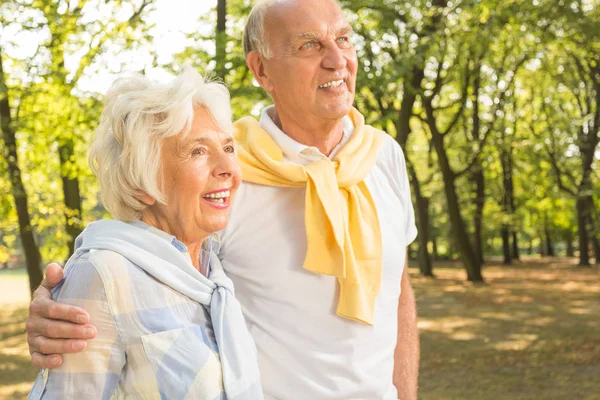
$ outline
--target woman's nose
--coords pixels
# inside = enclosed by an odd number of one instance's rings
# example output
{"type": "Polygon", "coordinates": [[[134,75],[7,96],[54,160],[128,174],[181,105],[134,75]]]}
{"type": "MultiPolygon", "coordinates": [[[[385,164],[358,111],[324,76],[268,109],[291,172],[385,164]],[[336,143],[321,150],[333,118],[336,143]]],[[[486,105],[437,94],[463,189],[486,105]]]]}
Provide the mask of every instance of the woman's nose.
{"type": "Polygon", "coordinates": [[[222,152],[217,156],[217,160],[215,162],[214,173],[218,176],[228,178],[232,176],[235,172],[237,168],[237,161],[234,155],[230,153],[222,152]]]}

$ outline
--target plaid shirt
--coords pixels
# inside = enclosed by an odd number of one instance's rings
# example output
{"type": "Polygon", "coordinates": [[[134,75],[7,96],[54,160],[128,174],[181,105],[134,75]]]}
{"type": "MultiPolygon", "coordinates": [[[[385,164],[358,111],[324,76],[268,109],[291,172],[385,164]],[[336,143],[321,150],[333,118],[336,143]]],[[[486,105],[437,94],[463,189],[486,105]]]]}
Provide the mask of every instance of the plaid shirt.
{"type": "MultiPolygon", "coordinates": [[[[84,352],[63,355],[64,361],[60,367],[52,370],[42,369],[34,384],[28,399],[221,399],[225,399],[222,381],[222,371],[209,315],[203,306],[158,281],[124,258],[108,251],[93,251],[85,254],[70,267],[63,282],[53,291],[55,299],[63,303],[79,306],[86,309],[98,331],[96,338],[89,342],[84,352]]],[[[148,229],[172,243],[180,251],[187,253],[185,245],[166,233],[138,221],[139,226],[148,229]]],[[[203,249],[202,265],[207,268],[210,249],[203,249]]]]}

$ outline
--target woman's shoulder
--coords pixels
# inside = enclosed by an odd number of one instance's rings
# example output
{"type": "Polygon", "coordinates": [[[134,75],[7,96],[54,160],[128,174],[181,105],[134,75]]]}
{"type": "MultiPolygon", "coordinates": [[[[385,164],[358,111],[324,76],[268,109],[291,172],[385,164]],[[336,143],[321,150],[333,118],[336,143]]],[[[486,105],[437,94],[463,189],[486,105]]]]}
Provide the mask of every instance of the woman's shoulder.
{"type": "Polygon", "coordinates": [[[135,268],[134,264],[130,262],[127,258],[117,252],[109,250],[91,250],[84,255],[88,262],[92,264],[101,275],[112,278],[118,278],[129,271],[130,269],[135,268]]]}
{"type": "Polygon", "coordinates": [[[105,293],[103,280],[95,267],[86,256],[80,256],[70,259],[65,268],[64,274],[64,278],[61,283],[52,290],[53,296],[56,299],[65,302],[75,299],[84,300],[101,300],[105,299],[105,293]]]}
{"type": "Polygon", "coordinates": [[[148,286],[151,282],[148,282],[149,277],[138,267],[122,255],[117,252],[109,250],[91,250],[82,255],[73,267],[79,268],[84,264],[87,269],[92,268],[101,282],[102,288],[111,311],[116,315],[128,312],[132,312],[136,310],[136,298],[140,297],[137,293],[138,289],[148,286]]]}
{"type": "Polygon", "coordinates": [[[131,287],[131,280],[135,281],[140,278],[136,275],[140,273],[139,269],[124,256],[116,252],[108,250],[91,250],[81,254],[76,254],[74,258],[70,259],[65,270],[65,281],[77,281],[77,286],[84,286],[86,281],[91,284],[97,280],[102,282],[106,294],[110,297],[110,292],[114,293],[124,286],[131,287]]]}

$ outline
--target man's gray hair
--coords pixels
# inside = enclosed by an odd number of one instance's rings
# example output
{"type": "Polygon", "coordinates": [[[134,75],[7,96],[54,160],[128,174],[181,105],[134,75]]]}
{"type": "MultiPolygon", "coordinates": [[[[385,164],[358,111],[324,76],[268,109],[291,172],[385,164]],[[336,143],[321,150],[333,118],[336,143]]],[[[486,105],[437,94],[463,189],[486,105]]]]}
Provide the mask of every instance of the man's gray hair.
{"type": "MultiPolygon", "coordinates": [[[[246,56],[252,51],[258,51],[264,58],[269,59],[272,55],[265,33],[265,18],[270,8],[275,4],[290,0],[257,0],[257,2],[250,12],[244,28],[243,39],[243,44],[244,52],[246,56]]],[[[341,7],[339,0],[332,0],[337,4],[341,7]]]]}
{"type": "Polygon", "coordinates": [[[205,80],[198,72],[191,68],[186,68],[184,72],[167,84],[161,84],[139,74],[135,74],[118,78],[109,90],[106,97],[102,116],[89,152],[89,163],[100,184],[101,198],[104,206],[116,220],[132,221],[140,218],[147,205],[135,197],[146,193],[159,202],[165,204],[165,197],[161,188],[162,176],[161,153],[162,144],[165,138],[181,134],[185,135],[189,133],[194,116],[194,107],[199,106],[206,108],[213,117],[220,128],[229,133],[233,132],[232,118],[229,93],[225,86],[205,80]]]}
{"type": "Polygon", "coordinates": [[[243,36],[243,42],[244,52],[246,56],[253,51],[258,51],[264,58],[269,59],[272,55],[265,34],[265,18],[268,11],[271,6],[279,2],[281,0],[259,0],[255,6],[252,9],[245,24],[243,36]]]}

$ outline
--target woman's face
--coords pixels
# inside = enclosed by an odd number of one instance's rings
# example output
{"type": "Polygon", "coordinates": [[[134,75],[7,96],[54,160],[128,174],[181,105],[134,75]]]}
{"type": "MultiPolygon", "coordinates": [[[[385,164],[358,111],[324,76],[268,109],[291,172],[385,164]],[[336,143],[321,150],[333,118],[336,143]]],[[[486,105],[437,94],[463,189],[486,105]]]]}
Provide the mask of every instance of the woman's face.
{"type": "Polygon", "coordinates": [[[154,203],[146,209],[158,219],[159,226],[186,241],[202,239],[215,232],[224,229],[227,224],[232,197],[238,189],[241,179],[241,171],[237,163],[233,138],[219,128],[208,111],[201,107],[196,107],[191,130],[187,136],[177,135],[164,140],[162,150],[162,188],[167,204],[154,203]]]}

